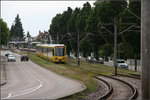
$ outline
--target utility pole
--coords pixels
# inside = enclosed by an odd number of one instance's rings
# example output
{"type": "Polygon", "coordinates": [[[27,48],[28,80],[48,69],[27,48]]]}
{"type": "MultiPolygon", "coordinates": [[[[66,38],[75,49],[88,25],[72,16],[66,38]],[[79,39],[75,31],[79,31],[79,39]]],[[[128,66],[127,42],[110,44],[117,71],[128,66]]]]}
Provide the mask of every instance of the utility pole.
{"type": "MultiPolygon", "coordinates": [[[[1,55],[1,51],[2,47],[1,49],[2,44],[1,46],[1,41],[2,37],[1,36],[1,32],[0,34],[0,69],[1,67],[1,57],[2,59],[1,55]]],[[[0,4],[1,4],[1,3],[0,2],[0,4]]],[[[1,28],[0,30],[1,31],[1,28]]]]}
{"type": "Polygon", "coordinates": [[[115,69],[115,76],[117,76],[117,17],[115,17],[114,20],[114,53],[113,66],[115,69]]]}
{"type": "Polygon", "coordinates": [[[30,38],[30,34],[28,30],[27,36],[28,38],[28,58],[29,56],[29,51],[30,49],[29,44],[30,40],[29,42],[30,38]]]}
{"type": "Polygon", "coordinates": [[[29,56],[29,35],[28,37],[28,58],[29,56]]]}
{"type": "Polygon", "coordinates": [[[142,82],[142,90],[141,88],[142,92],[141,90],[142,96],[142,100],[150,100],[150,29],[149,31],[150,25],[150,18],[149,20],[150,14],[150,0],[141,0],[141,53],[142,69],[142,76],[141,74],[142,82]]]}
{"type": "Polygon", "coordinates": [[[28,37],[28,58],[29,56],[29,35],[28,37]]]}
{"type": "Polygon", "coordinates": [[[79,28],[77,31],[78,36],[77,34],[77,58],[78,66],[80,66],[80,62],[79,55],[79,28]]]}
{"type": "Polygon", "coordinates": [[[58,43],[59,38],[58,35],[58,31],[57,33],[57,45],[58,43]]]}
{"type": "MultiPolygon", "coordinates": [[[[112,35],[114,35],[114,53],[113,64],[115,76],[117,76],[117,65],[118,67],[117,58],[117,35],[118,35],[122,34],[130,29],[135,26],[135,24],[129,27],[121,32],[118,33],[117,30],[117,20],[118,20],[116,16],[114,19],[114,33],[113,33],[106,28],[102,25],[102,27],[100,28],[104,29],[112,35]]],[[[108,24],[105,25],[112,25],[108,23],[108,24]]],[[[120,54],[119,53],[119,55],[120,55],[120,54]]]]}

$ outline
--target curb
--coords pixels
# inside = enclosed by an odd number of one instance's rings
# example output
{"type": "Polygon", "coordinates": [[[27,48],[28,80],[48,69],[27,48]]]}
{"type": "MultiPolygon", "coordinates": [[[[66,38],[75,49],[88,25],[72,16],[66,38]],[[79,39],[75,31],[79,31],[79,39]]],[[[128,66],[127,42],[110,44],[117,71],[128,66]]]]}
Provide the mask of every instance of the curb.
{"type": "Polygon", "coordinates": [[[0,81],[0,86],[5,85],[7,83],[6,76],[6,66],[5,57],[3,56],[1,56],[1,57],[0,61],[2,58],[3,57],[4,59],[3,60],[5,61],[1,61],[0,71],[1,77],[0,75],[0,79],[1,83],[0,81]]]}
{"type": "Polygon", "coordinates": [[[6,78],[6,69],[4,64],[3,68],[1,65],[2,69],[1,67],[1,73],[4,75],[1,75],[1,79],[4,79],[2,80],[1,81],[0,86],[5,85],[7,83],[6,78]]]}

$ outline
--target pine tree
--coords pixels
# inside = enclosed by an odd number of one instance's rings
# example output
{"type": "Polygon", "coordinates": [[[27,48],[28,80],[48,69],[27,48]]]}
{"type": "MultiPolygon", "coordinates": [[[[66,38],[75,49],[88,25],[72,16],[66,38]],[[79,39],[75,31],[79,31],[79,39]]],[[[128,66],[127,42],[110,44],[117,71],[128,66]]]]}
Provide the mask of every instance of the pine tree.
{"type": "Polygon", "coordinates": [[[20,17],[19,19],[19,15],[18,13],[15,19],[14,23],[11,27],[10,34],[10,40],[20,40],[18,41],[23,40],[24,35],[24,31],[22,25],[20,17]]]}
{"type": "Polygon", "coordinates": [[[27,35],[27,37],[30,37],[30,34],[28,30],[27,35]]]}
{"type": "Polygon", "coordinates": [[[10,37],[10,41],[13,41],[13,38],[11,37],[14,37],[14,25],[12,25],[10,30],[10,34],[9,39],[10,37]]]}

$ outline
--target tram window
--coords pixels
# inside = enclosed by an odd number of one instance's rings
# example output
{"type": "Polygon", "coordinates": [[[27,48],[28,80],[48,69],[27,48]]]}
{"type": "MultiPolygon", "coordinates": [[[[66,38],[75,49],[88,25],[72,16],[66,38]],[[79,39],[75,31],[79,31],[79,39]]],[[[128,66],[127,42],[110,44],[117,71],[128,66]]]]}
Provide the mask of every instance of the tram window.
{"type": "Polygon", "coordinates": [[[43,52],[46,53],[47,53],[47,48],[43,48],[43,52]]]}
{"type": "Polygon", "coordinates": [[[41,51],[43,54],[43,48],[41,46],[41,51]]]}
{"type": "Polygon", "coordinates": [[[57,47],[55,48],[56,56],[64,56],[64,47],[57,47]]]}
{"type": "Polygon", "coordinates": [[[54,57],[54,49],[52,49],[52,53],[54,57]]]}

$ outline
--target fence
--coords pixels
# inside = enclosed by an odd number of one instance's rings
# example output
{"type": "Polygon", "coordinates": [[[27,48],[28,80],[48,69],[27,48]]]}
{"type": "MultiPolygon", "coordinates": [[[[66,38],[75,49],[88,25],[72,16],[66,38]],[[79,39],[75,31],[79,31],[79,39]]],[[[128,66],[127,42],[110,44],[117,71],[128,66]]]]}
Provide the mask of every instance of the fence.
{"type": "Polygon", "coordinates": [[[104,60],[104,65],[108,66],[113,67],[113,62],[105,61],[104,60]]]}
{"type": "MultiPolygon", "coordinates": [[[[128,69],[134,71],[135,71],[135,59],[127,59],[126,63],[128,64],[128,69]]],[[[141,60],[137,60],[137,71],[141,71],[141,60]]],[[[112,67],[113,65],[113,61],[109,62],[110,61],[106,61],[105,60],[104,65],[112,67]]]]}
{"type": "MultiPolygon", "coordinates": [[[[135,59],[127,59],[128,69],[134,71],[135,71],[135,59]]],[[[137,71],[141,71],[141,60],[137,60],[137,71]]]]}

